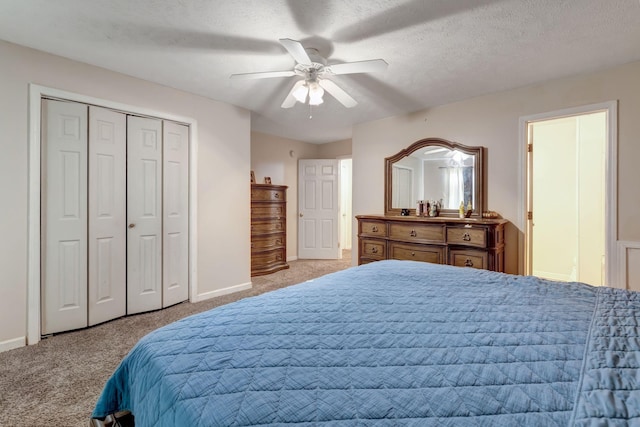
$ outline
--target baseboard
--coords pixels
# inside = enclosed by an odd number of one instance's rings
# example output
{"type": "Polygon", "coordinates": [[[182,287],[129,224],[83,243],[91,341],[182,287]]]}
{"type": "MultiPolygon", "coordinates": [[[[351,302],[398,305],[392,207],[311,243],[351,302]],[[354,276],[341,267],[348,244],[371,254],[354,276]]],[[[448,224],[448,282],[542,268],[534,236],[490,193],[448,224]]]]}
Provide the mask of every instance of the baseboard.
{"type": "Polygon", "coordinates": [[[618,283],[610,285],[618,288],[639,291],[640,289],[640,242],[630,241],[617,241],[617,256],[618,260],[617,273],[618,283]]]}
{"type": "Polygon", "coordinates": [[[191,299],[191,302],[199,302],[207,300],[216,297],[220,296],[234,293],[253,288],[252,287],[252,282],[241,284],[217,290],[211,291],[201,294],[197,295],[191,299]]]}
{"type": "Polygon", "coordinates": [[[3,352],[11,350],[22,347],[26,345],[26,337],[19,337],[17,338],[16,338],[0,342],[0,352],[3,352]]]}
{"type": "Polygon", "coordinates": [[[291,257],[287,257],[286,261],[289,262],[297,260],[299,258],[296,256],[289,256],[291,257]]]}

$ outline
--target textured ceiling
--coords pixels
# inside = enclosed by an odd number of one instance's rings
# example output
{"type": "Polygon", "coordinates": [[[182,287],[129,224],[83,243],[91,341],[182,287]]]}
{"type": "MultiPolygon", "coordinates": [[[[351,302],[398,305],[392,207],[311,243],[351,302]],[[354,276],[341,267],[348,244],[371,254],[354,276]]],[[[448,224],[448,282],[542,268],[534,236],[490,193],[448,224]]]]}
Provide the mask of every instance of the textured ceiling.
{"type": "Polygon", "coordinates": [[[588,72],[640,59],[640,0],[239,0],[0,0],[0,39],[105,68],[252,110],[252,130],[309,142],[320,143],[350,138],[353,124],[403,114],[462,99],[560,77],[588,72]],[[329,64],[381,58],[390,64],[385,73],[341,75],[331,78],[359,102],[355,108],[346,109],[327,94],[323,105],[313,108],[311,120],[308,106],[298,104],[290,110],[279,107],[297,77],[256,80],[229,80],[230,74],[293,69],[294,60],[278,42],[279,37],[297,40],[328,58],[329,64]]]}

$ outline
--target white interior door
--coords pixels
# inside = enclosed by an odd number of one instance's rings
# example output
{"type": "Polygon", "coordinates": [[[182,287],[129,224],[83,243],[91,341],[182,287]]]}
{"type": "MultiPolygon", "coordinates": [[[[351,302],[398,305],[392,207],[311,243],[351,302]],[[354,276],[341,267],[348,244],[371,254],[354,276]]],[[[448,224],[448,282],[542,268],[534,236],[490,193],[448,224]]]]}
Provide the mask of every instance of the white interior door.
{"type": "Polygon", "coordinates": [[[529,155],[529,210],[532,214],[529,231],[532,274],[546,278],[565,281],[578,281],[596,285],[604,284],[605,238],[605,178],[606,112],[597,113],[546,120],[529,124],[530,143],[533,148],[529,155]]]}
{"type": "Polygon", "coordinates": [[[164,120],[163,125],[163,172],[163,275],[163,301],[162,306],[166,307],[188,299],[189,294],[188,285],[189,274],[188,269],[188,195],[188,156],[189,130],[187,126],[164,120]]]}
{"type": "Polygon", "coordinates": [[[41,280],[41,304],[42,310],[41,333],[46,334],[86,327],[87,323],[87,121],[87,106],[82,104],[49,100],[42,100],[43,115],[42,122],[42,173],[41,194],[42,258],[43,274],[41,280]]]}
{"type": "Polygon", "coordinates": [[[299,161],[298,168],[299,175],[298,184],[299,191],[298,259],[340,259],[340,250],[338,242],[339,222],[339,199],[338,190],[339,176],[338,159],[308,159],[299,161]]]}
{"type": "Polygon", "coordinates": [[[93,325],[126,315],[126,115],[104,108],[89,106],[89,128],[88,215],[89,221],[88,242],[88,281],[89,325],[93,325]]]}
{"type": "Polygon", "coordinates": [[[162,304],[162,120],[128,116],[127,139],[128,143],[127,164],[128,171],[127,182],[127,220],[128,224],[127,241],[127,313],[132,314],[161,308],[162,304]]]}

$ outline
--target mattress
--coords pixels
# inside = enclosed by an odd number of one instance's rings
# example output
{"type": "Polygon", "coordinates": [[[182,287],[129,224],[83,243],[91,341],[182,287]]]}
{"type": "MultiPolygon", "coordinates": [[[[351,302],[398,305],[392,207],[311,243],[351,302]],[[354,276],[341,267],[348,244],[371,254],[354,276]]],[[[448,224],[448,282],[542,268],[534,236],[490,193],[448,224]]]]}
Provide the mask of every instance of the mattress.
{"type": "Polygon", "coordinates": [[[639,337],[640,301],[639,293],[576,283],[564,283],[487,271],[417,262],[388,260],[355,267],[290,287],[231,303],[181,320],[154,331],[139,341],[108,380],[91,416],[98,420],[118,411],[131,411],[137,426],[307,426],[324,425],[347,426],[505,426],[632,425],[640,422],[640,341],[639,337]]]}

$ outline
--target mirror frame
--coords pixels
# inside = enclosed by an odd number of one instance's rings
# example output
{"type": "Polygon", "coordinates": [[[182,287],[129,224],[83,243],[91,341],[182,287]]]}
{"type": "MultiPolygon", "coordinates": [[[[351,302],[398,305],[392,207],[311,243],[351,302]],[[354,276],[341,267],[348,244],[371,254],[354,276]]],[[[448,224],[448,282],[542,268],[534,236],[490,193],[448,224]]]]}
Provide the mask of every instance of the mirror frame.
{"type": "MultiPolygon", "coordinates": [[[[460,151],[466,154],[475,156],[474,169],[475,190],[474,197],[474,208],[472,212],[472,217],[480,217],[484,209],[485,204],[484,177],[484,159],[483,155],[484,147],[480,146],[468,146],[454,142],[439,138],[426,138],[415,142],[411,145],[392,156],[385,158],[385,204],[384,211],[386,216],[398,216],[401,212],[401,208],[392,208],[392,165],[396,162],[405,157],[410,155],[414,152],[429,146],[437,146],[460,151]]],[[[438,215],[448,217],[459,216],[458,209],[442,209],[438,215]]],[[[410,215],[415,216],[415,207],[410,209],[410,215]]]]}

